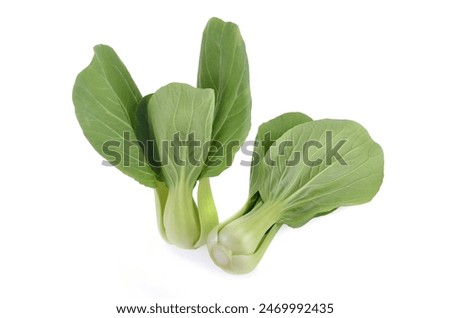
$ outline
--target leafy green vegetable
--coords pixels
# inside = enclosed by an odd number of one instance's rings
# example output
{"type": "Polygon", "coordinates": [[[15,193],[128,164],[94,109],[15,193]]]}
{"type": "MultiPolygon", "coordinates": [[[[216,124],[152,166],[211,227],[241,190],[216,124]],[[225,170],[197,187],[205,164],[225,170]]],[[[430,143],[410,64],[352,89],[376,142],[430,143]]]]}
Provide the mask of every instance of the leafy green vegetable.
{"type": "Polygon", "coordinates": [[[262,171],[260,171],[264,166],[256,163],[263,159],[266,153],[276,140],[288,130],[300,124],[311,121],[313,120],[305,114],[292,112],[283,114],[261,125],[258,129],[254,150],[253,159],[250,176],[251,181],[250,184],[250,197],[256,193],[261,182],[263,182],[262,171]]]}
{"type": "Polygon", "coordinates": [[[340,206],[360,204],[370,201],[378,191],[383,179],[383,153],[381,147],[372,140],[366,130],[354,121],[329,119],[313,121],[305,115],[292,113],[283,115],[261,126],[258,132],[254,158],[261,154],[263,159],[253,167],[251,175],[250,198],[242,210],[228,220],[213,229],[208,239],[208,248],[213,261],[224,270],[233,273],[247,273],[255,268],[273,238],[283,224],[296,228],[303,225],[315,217],[329,213],[340,206]],[[276,140],[270,145],[262,145],[262,136],[270,131],[276,140]]]}
{"type": "Polygon", "coordinates": [[[77,118],[86,137],[97,152],[111,162],[121,171],[147,186],[154,187],[156,183],[155,173],[146,165],[142,149],[130,143],[136,139],[133,124],[137,105],[141,98],[141,94],[125,66],[111,47],[104,45],[99,45],[94,48],[95,54],[90,64],[77,76],[73,90],[73,97],[77,118]],[[124,133],[129,135],[129,140],[124,140],[124,133]]]}
{"type": "Polygon", "coordinates": [[[219,224],[209,179],[218,175],[230,166],[237,151],[244,141],[250,129],[251,100],[248,61],[244,42],[237,25],[213,17],[207,24],[203,34],[196,88],[183,83],[171,83],[150,94],[142,96],[128,71],[113,49],[105,45],[97,45],[91,63],[77,76],[73,90],[73,99],[77,118],[86,137],[97,152],[124,173],[141,183],[154,189],[158,229],[167,242],[183,248],[197,248],[207,241],[210,254],[215,263],[226,271],[233,273],[247,273],[256,267],[273,239],[283,224],[296,228],[305,224],[313,218],[328,214],[340,206],[369,202],[377,192],[383,180],[383,153],[381,147],[373,141],[363,127],[353,121],[328,119],[315,121],[302,113],[286,113],[260,126],[256,137],[250,180],[249,198],[240,211],[224,223],[219,224]],[[197,186],[197,198],[192,197],[197,186]]]}
{"type": "Polygon", "coordinates": [[[211,140],[211,136],[214,107],[214,92],[210,89],[198,89],[185,84],[178,84],[174,83],[166,86],[155,92],[149,100],[147,108],[149,124],[154,132],[157,152],[167,157],[167,163],[161,165],[161,177],[168,188],[167,201],[164,208],[163,220],[167,239],[178,246],[189,248],[196,245],[203,229],[196,204],[192,197],[192,191],[204,168],[208,151],[204,152],[204,147],[199,147],[211,140]],[[195,148],[194,142],[200,145],[195,148]],[[169,140],[173,145],[168,144],[169,140]]]}
{"type": "Polygon", "coordinates": [[[214,114],[213,138],[218,146],[213,148],[210,152],[209,158],[223,157],[219,164],[215,161],[208,161],[206,169],[203,173],[204,177],[216,176],[226,169],[232,161],[235,154],[244,141],[249,132],[250,126],[251,99],[249,79],[249,69],[245,46],[237,25],[229,22],[225,23],[221,19],[213,18],[208,22],[203,34],[198,75],[198,88],[211,88],[215,90],[216,106],[214,114]]]}
{"type": "Polygon", "coordinates": [[[104,45],[96,45],[94,59],[77,77],[73,91],[73,100],[80,126],[95,150],[123,172],[145,185],[155,189],[158,227],[163,238],[168,242],[184,248],[195,248],[205,243],[209,232],[219,222],[208,178],[218,175],[230,165],[237,150],[247,136],[250,126],[251,101],[248,74],[248,63],[243,40],[236,25],[213,17],[208,23],[203,34],[198,76],[198,88],[179,83],[173,83],[165,86],[153,93],[142,97],[137,87],[126,68],[112,48],[104,45]],[[198,195],[197,202],[193,199],[192,192],[198,184],[198,195]]]}

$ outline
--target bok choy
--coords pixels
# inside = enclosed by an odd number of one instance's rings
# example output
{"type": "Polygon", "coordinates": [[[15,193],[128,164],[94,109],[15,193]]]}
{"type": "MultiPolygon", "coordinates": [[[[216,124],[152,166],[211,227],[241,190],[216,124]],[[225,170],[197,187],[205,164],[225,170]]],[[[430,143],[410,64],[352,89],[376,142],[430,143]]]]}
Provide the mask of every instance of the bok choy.
{"type": "Polygon", "coordinates": [[[247,55],[244,42],[236,25],[213,17],[206,25],[201,45],[197,88],[182,83],[171,83],[148,95],[142,96],[126,67],[112,48],[105,45],[99,45],[94,48],[94,56],[90,64],[77,76],[73,90],[73,97],[77,118],[86,137],[97,152],[121,171],[144,185],[155,189],[158,225],[161,235],[170,243],[183,248],[197,248],[206,242],[207,234],[219,222],[208,179],[218,175],[230,165],[236,152],[245,139],[250,128],[251,101],[247,55]],[[195,201],[191,192],[198,184],[198,197],[195,201]]]}
{"type": "Polygon", "coordinates": [[[330,213],[340,206],[360,204],[370,201],[378,191],[383,179],[383,153],[381,147],[373,141],[366,130],[356,122],[345,120],[334,120],[328,119],[313,121],[306,115],[299,113],[286,113],[260,126],[256,137],[250,181],[249,199],[242,209],[229,219],[213,229],[208,238],[208,248],[213,261],[224,270],[231,273],[240,274],[252,271],[258,264],[275,235],[284,224],[294,228],[299,227],[316,217],[330,213]]]}

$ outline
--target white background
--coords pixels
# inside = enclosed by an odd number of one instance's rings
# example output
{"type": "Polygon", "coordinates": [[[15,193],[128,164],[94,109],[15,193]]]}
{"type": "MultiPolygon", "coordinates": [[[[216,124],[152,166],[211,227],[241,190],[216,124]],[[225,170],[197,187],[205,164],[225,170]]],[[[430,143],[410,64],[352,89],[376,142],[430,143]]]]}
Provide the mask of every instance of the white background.
{"type": "MultiPolygon", "coordinates": [[[[0,317],[115,317],[115,305],[149,305],[156,302],[189,304],[217,302],[257,307],[260,302],[334,302],[335,312],[329,317],[449,317],[450,280],[449,145],[450,69],[450,9],[447,1],[91,1],[5,1],[0,4],[1,187],[0,250],[0,317]],[[257,269],[249,275],[235,276],[224,273],[211,262],[205,248],[194,251],[179,250],[163,242],[157,231],[152,190],[144,187],[113,168],[100,165],[102,160],[85,139],[76,120],[70,92],[77,73],[90,62],[95,44],[102,43],[112,46],[124,62],[143,93],[147,94],[170,82],[177,81],[195,85],[198,57],[203,26],[212,15],[238,23],[247,45],[250,67],[253,106],[251,139],[259,124],[283,112],[301,111],[317,119],[326,117],[354,119],[364,125],[385,151],[385,181],[372,203],[340,210],[295,230],[284,228],[275,239],[257,269]]],[[[237,156],[234,166],[211,181],[222,221],[244,203],[247,194],[249,169],[238,164],[248,157],[237,156]]]]}

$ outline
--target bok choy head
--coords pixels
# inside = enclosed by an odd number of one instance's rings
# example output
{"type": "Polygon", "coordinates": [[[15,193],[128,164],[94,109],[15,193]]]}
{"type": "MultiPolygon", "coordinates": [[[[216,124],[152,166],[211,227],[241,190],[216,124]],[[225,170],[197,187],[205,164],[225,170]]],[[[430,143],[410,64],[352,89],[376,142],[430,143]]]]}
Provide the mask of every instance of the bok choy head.
{"type": "Polygon", "coordinates": [[[195,248],[205,243],[208,233],[219,222],[208,179],[218,175],[230,165],[236,152],[245,139],[250,128],[251,100],[247,57],[244,42],[236,25],[213,17],[207,24],[203,34],[196,87],[180,83],[171,83],[143,97],[125,66],[111,47],[99,45],[94,48],[94,56],[90,64],[77,77],[73,90],[73,97],[77,118],[86,137],[97,152],[121,171],[141,183],[155,189],[158,224],[161,235],[170,243],[183,248],[195,248]],[[191,192],[198,184],[198,197],[195,201],[191,192]]]}
{"type": "Polygon", "coordinates": [[[251,174],[249,199],[240,212],[213,229],[208,238],[208,248],[213,261],[225,271],[238,274],[250,272],[258,264],[275,235],[283,224],[296,228],[303,225],[313,218],[330,213],[340,206],[355,205],[370,201],[380,188],[383,178],[383,153],[381,147],[373,141],[366,130],[354,121],[328,119],[313,121],[306,115],[298,113],[289,113],[280,116],[260,126],[256,140],[251,174]]]}

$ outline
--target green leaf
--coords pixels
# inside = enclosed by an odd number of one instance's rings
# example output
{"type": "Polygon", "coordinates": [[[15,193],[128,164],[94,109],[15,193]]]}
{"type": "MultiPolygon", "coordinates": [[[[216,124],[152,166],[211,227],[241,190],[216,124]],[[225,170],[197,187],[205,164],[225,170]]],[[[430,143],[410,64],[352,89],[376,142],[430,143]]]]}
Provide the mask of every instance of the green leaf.
{"type": "Polygon", "coordinates": [[[143,150],[148,163],[151,167],[155,173],[158,179],[161,180],[161,176],[160,157],[156,145],[155,135],[153,129],[150,125],[148,110],[148,104],[150,99],[153,94],[149,94],[142,98],[137,106],[136,115],[136,122],[135,126],[136,136],[143,150]]]}
{"type": "Polygon", "coordinates": [[[270,148],[266,155],[275,160],[275,165],[270,165],[264,162],[264,169],[265,181],[259,189],[260,194],[264,202],[282,202],[284,211],[279,222],[294,227],[300,226],[313,217],[330,211],[340,206],[359,204],[370,201],[378,191],[383,179],[383,153],[381,147],[371,139],[368,133],[362,126],[355,122],[346,120],[334,120],[326,119],[302,124],[290,129],[277,140],[278,146],[270,148]],[[282,142],[293,142],[292,147],[281,147],[282,142]],[[300,153],[300,161],[294,165],[295,158],[300,153]]]}
{"type": "Polygon", "coordinates": [[[168,192],[164,194],[164,202],[159,207],[165,206],[159,218],[160,230],[167,241],[179,247],[186,248],[195,248],[206,242],[205,232],[217,224],[217,217],[214,205],[210,201],[211,194],[207,180],[200,185],[199,192],[199,208],[193,199],[192,194],[193,189],[205,165],[211,138],[214,107],[214,90],[195,88],[185,84],[172,83],[156,91],[149,100],[147,108],[149,125],[154,133],[157,151],[161,160],[161,178],[168,188],[168,192]]]}
{"type": "Polygon", "coordinates": [[[211,18],[207,24],[204,31],[202,41],[198,74],[198,87],[214,89],[216,101],[215,106],[213,132],[212,139],[218,142],[220,146],[212,148],[209,155],[210,159],[202,176],[209,177],[218,175],[232,163],[235,154],[244,141],[250,129],[251,100],[249,78],[249,69],[245,45],[237,25],[233,23],[223,21],[217,18],[211,18]],[[218,164],[217,158],[222,158],[218,164]]]}
{"type": "Polygon", "coordinates": [[[147,186],[154,187],[156,179],[155,174],[145,162],[143,151],[136,142],[136,137],[134,131],[134,122],[136,107],[141,98],[141,94],[126,68],[113,49],[105,45],[99,45],[94,48],[95,53],[91,63],[77,76],[73,90],[73,100],[77,118],[86,137],[97,152],[128,176],[147,186]]]}
{"type": "Polygon", "coordinates": [[[254,195],[264,180],[263,174],[264,172],[263,165],[259,163],[264,159],[266,153],[276,140],[284,134],[288,130],[300,124],[312,121],[310,117],[302,113],[296,112],[291,112],[289,113],[285,113],[264,123],[259,126],[255,141],[255,144],[253,152],[252,165],[250,175],[250,197],[254,195]]]}
{"type": "Polygon", "coordinates": [[[173,83],[159,89],[149,100],[148,107],[148,115],[149,125],[153,130],[158,153],[162,161],[166,161],[161,166],[163,180],[169,187],[174,185],[181,179],[185,180],[193,188],[201,173],[208,153],[206,145],[211,139],[214,104],[214,92],[210,89],[201,89],[192,87],[186,84],[173,83]]]}

